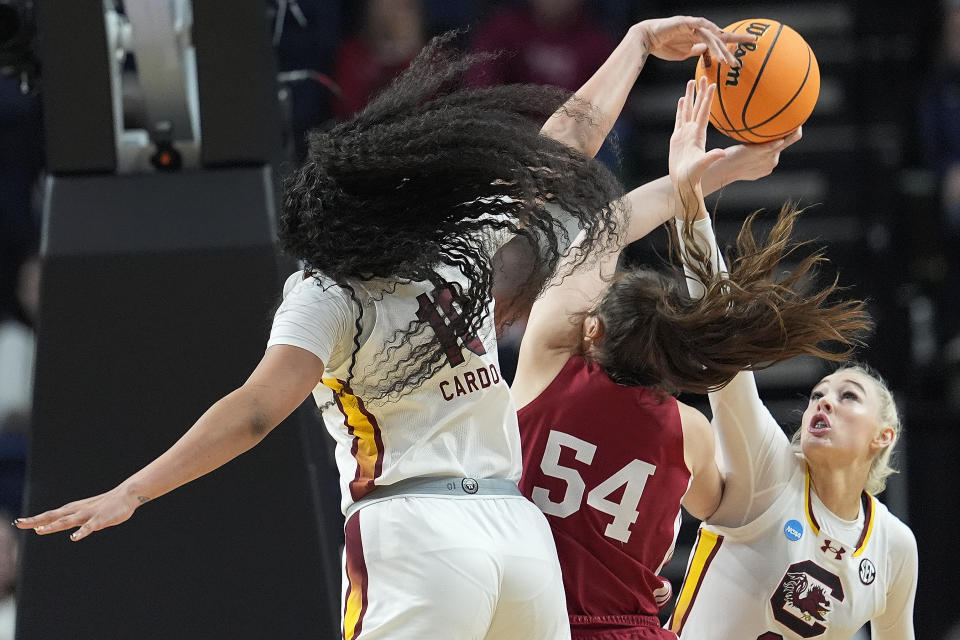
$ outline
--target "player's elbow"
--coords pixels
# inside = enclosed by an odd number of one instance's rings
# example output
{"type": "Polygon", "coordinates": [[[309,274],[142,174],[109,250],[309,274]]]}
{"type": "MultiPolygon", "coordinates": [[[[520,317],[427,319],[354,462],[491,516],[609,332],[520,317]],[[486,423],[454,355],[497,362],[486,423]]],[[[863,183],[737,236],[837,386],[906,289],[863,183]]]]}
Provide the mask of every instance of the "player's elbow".
{"type": "Polygon", "coordinates": [[[258,441],[264,438],[276,425],[275,421],[268,415],[263,412],[253,412],[249,417],[248,425],[251,437],[258,441]]]}
{"type": "Polygon", "coordinates": [[[251,439],[255,444],[261,440],[281,421],[277,416],[277,411],[272,407],[270,402],[261,397],[260,390],[249,385],[244,385],[224,398],[221,402],[226,413],[223,417],[243,429],[244,437],[251,439]]]}

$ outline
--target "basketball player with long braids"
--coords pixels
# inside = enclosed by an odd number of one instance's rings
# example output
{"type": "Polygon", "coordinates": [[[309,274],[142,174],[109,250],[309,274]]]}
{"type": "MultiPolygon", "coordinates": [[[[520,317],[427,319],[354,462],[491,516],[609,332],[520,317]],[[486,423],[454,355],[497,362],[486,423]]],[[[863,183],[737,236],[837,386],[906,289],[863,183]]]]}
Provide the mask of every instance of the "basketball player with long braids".
{"type": "MultiPolygon", "coordinates": [[[[610,244],[628,216],[620,184],[607,169],[561,139],[569,130],[593,129],[588,139],[603,141],[612,123],[593,117],[592,106],[557,89],[524,85],[457,91],[458,79],[482,56],[456,55],[449,35],[431,41],[403,75],[351,120],[312,136],[310,158],[287,182],[279,228],[282,245],[307,266],[288,280],[263,359],[242,386],[213,405],[172,448],[112,490],[16,523],[44,534],[75,528],[73,541],[126,520],[142,504],[215,469],[258,443],[312,392],[335,441],[346,522],[343,631],[344,638],[515,638],[552,640],[569,636],[559,565],[550,531],[541,512],[518,492],[521,458],[515,407],[498,369],[491,300],[492,254],[510,233],[525,236],[552,272],[557,265],[570,216],[583,228],[582,257],[565,265],[576,272],[593,252],[610,244]]],[[[731,37],[704,19],[680,17],[637,24],[598,73],[632,83],[648,54],[679,60],[706,51],[733,59],[723,45],[750,37],[731,37]]],[[[537,294],[546,278],[531,273],[517,295],[537,294]]]]}
{"type": "MultiPolygon", "coordinates": [[[[761,401],[752,371],[738,372],[729,384],[708,393],[726,480],[724,492],[715,511],[702,523],[669,627],[683,638],[742,638],[752,640],[848,640],[869,622],[872,640],[913,640],[913,607],[918,575],[918,551],[911,530],[873,496],[884,490],[887,477],[894,472],[889,460],[902,428],[893,395],[881,377],[866,365],[844,364],[815,384],[791,442],[761,401]]],[[[737,291],[743,285],[739,278],[753,245],[741,238],[740,253],[728,275],[706,211],[681,232],[690,295],[702,305],[720,290],[737,291]]],[[[812,348],[827,326],[796,339],[812,348]]],[[[845,327],[833,325],[842,336],[845,327]]]]}
{"type": "MultiPolygon", "coordinates": [[[[521,347],[514,387],[525,459],[521,489],[548,515],[562,566],[573,638],[597,640],[677,637],[660,626],[656,614],[667,595],[658,573],[671,554],[678,528],[681,505],[701,520],[714,513],[723,495],[723,481],[714,457],[714,438],[707,418],[669,395],[681,391],[700,393],[722,386],[741,369],[766,366],[800,353],[825,354],[815,345],[829,339],[849,345],[865,323],[865,312],[855,303],[825,304],[833,286],[806,296],[790,286],[800,281],[813,263],[801,263],[784,286],[769,281],[785,252],[795,211],[782,214],[770,243],[744,252],[730,280],[735,286],[712,286],[705,297],[691,301],[675,282],[647,269],[615,274],[619,249],[670,218],[704,213],[702,181],[710,168],[735,153],[751,153],[767,159],[769,173],[779,152],[800,138],[800,132],[766,145],[705,152],[706,125],[715,87],[702,81],[695,96],[692,80],[678,105],[675,131],[671,139],[669,179],[648,184],[629,193],[633,223],[586,268],[559,279],[533,306],[521,347]]],[[[762,176],[734,172],[730,180],[762,176]]],[[[698,637],[735,637],[704,632],[698,637]]],[[[750,236],[749,223],[741,234],[750,236]]]]}

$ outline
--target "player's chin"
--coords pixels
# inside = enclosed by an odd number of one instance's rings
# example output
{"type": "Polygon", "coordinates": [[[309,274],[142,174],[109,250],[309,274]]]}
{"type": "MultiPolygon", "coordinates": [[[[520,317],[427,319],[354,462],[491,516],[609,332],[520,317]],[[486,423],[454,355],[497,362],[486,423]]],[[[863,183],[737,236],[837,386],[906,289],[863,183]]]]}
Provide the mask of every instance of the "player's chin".
{"type": "Polygon", "coordinates": [[[829,433],[819,434],[803,433],[800,441],[801,449],[806,459],[810,461],[818,460],[836,448],[832,438],[829,433]]]}
{"type": "Polygon", "coordinates": [[[801,439],[801,449],[805,460],[813,467],[824,465],[834,468],[852,463],[857,457],[856,452],[852,450],[850,443],[844,443],[833,438],[828,434],[817,436],[805,433],[801,439]]]}

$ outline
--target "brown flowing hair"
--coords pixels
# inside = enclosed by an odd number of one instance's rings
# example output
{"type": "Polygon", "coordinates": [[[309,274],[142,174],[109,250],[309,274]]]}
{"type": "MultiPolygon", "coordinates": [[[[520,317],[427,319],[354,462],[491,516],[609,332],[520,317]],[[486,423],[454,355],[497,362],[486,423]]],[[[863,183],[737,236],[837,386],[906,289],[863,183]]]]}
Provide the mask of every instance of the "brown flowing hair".
{"type": "Polygon", "coordinates": [[[758,243],[752,230],[759,211],[746,218],[737,239],[737,257],[730,262],[729,274],[717,273],[711,265],[710,254],[696,241],[691,224],[684,225],[683,234],[689,272],[704,285],[704,296],[693,299],[675,279],[645,268],[621,273],[592,313],[600,319],[604,332],[592,355],[614,381],[622,384],[655,387],[670,393],[706,393],[724,387],[740,370],[761,370],[804,353],[835,361],[845,360],[861,342],[860,336],[873,327],[863,300],[834,300],[840,289],[836,278],[827,287],[811,288],[817,266],[828,261],[821,251],[810,254],[782,279],[773,277],[783,259],[808,243],[792,243],[790,237],[800,210],[788,204],[783,207],[764,243],[758,243]]]}

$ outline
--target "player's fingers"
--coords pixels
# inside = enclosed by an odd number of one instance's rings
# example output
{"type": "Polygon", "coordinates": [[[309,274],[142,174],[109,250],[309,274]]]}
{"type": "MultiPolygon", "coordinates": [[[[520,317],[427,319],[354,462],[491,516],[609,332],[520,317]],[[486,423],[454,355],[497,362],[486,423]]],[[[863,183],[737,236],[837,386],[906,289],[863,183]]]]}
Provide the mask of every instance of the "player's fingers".
{"type": "Polygon", "coordinates": [[[752,34],[744,32],[740,33],[735,33],[726,31],[720,28],[714,23],[701,17],[700,28],[716,35],[719,39],[725,43],[755,42],[759,38],[752,34]]]}
{"type": "Polygon", "coordinates": [[[722,30],[714,23],[703,17],[696,18],[687,18],[692,21],[692,26],[697,29],[702,29],[719,34],[722,30]]]}
{"type": "Polygon", "coordinates": [[[741,64],[739,59],[735,56],[733,51],[727,46],[727,44],[717,39],[718,47],[722,53],[720,54],[727,64],[733,67],[739,66],[741,64]]]}
{"type": "Polygon", "coordinates": [[[725,32],[720,27],[705,18],[701,17],[692,19],[691,26],[696,30],[701,30],[712,34],[719,37],[725,32]]]}
{"type": "MultiPolygon", "coordinates": [[[[712,105],[713,99],[717,88],[715,83],[711,83],[702,89],[698,97],[702,97],[695,116],[698,125],[705,128],[712,105]]],[[[701,78],[701,85],[706,84],[706,78],[701,78]]]]}
{"type": "Polygon", "coordinates": [[[728,43],[756,42],[759,38],[753,34],[745,33],[733,33],[721,30],[718,36],[723,42],[728,43]]]}
{"type": "Polygon", "coordinates": [[[785,137],[771,141],[759,143],[751,143],[749,148],[760,154],[767,154],[780,151],[784,147],[785,141],[785,137]]]}
{"type": "Polygon", "coordinates": [[[696,80],[691,80],[687,82],[685,90],[683,111],[682,118],[682,122],[686,122],[690,120],[694,105],[695,99],[695,92],[696,80]]]}
{"type": "Polygon", "coordinates": [[[14,526],[20,529],[35,529],[41,526],[48,525],[67,513],[65,506],[61,508],[44,512],[35,516],[25,517],[20,517],[13,521],[14,526]]]}
{"type": "Polygon", "coordinates": [[[758,40],[758,37],[749,33],[734,33],[723,30],[719,26],[703,17],[695,19],[694,27],[713,34],[725,43],[729,43],[752,42],[758,40]]]}
{"type": "Polygon", "coordinates": [[[695,29],[695,37],[707,46],[713,56],[720,56],[722,60],[724,58],[717,37],[708,30],[704,28],[699,27],[695,29]]]}
{"type": "Polygon", "coordinates": [[[678,99],[677,109],[676,111],[675,126],[674,131],[679,130],[682,125],[683,119],[683,115],[685,107],[685,96],[678,99]]]}
{"type": "Polygon", "coordinates": [[[690,57],[702,55],[704,52],[708,51],[709,48],[707,44],[702,42],[700,43],[694,44],[691,48],[687,57],[690,57]]]}
{"type": "Polygon", "coordinates": [[[94,525],[92,521],[89,521],[72,533],[69,536],[72,541],[76,542],[86,537],[91,533],[99,529],[99,528],[94,525]]]}
{"type": "Polygon", "coordinates": [[[62,531],[73,526],[77,526],[74,524],[63,524],[66,522],[72,521],[73,515],[59,518],[51,522],[34,527],[34,531],[39,535],[45,535],[62,531]]]}
{"type": "Polygon", "coordinates": [[[707,152],[694,166],[693,174],[701,175],[712,165],[726,156],[726,151],[723,149],[713,149],[707,152]]]}
{"type": "Polygon", "coordinates": [[[698,33],[704,42],[708,44],[710,50],[714,56],[732,66],[737,65],[737,59],[720,38],[709,31],[705,29],[698,29],[698,33]]]}
{"type": "Polygon", "coordinates": [[[89,519],[78,529],[70,535],[71,540],[76,541],[83,539],[92,533],[98,531],[118,522],[123,521],[123,519],[117,520],[105,520],[101,518],[94,517],[89,519]]]}
{"type": "Polygon", "coordinates": [[[685,121],[688,122],[694,119],[700,103],[702,99],[702,85],[701,78],[698,78],[693,81],[688,82],[688,89],[691,82],[693,83],[693,94],[692,99],[689,100],[690,104],[685,115],[685,121]]]}
{"type": "Polygon", "coordinates": [[[783,148],[785,148],[800,140],[802,137],[802,126],[796,129],[783,139],[783,148]]]}
{"type": "Polygon", "coordinates": [[[43,535],[62,531],[73,528],[82,524],[89,518],[85,514],[73,513],[60,518],[48,524],[39,526],[35,529],[38,534],[43,535]]]}

